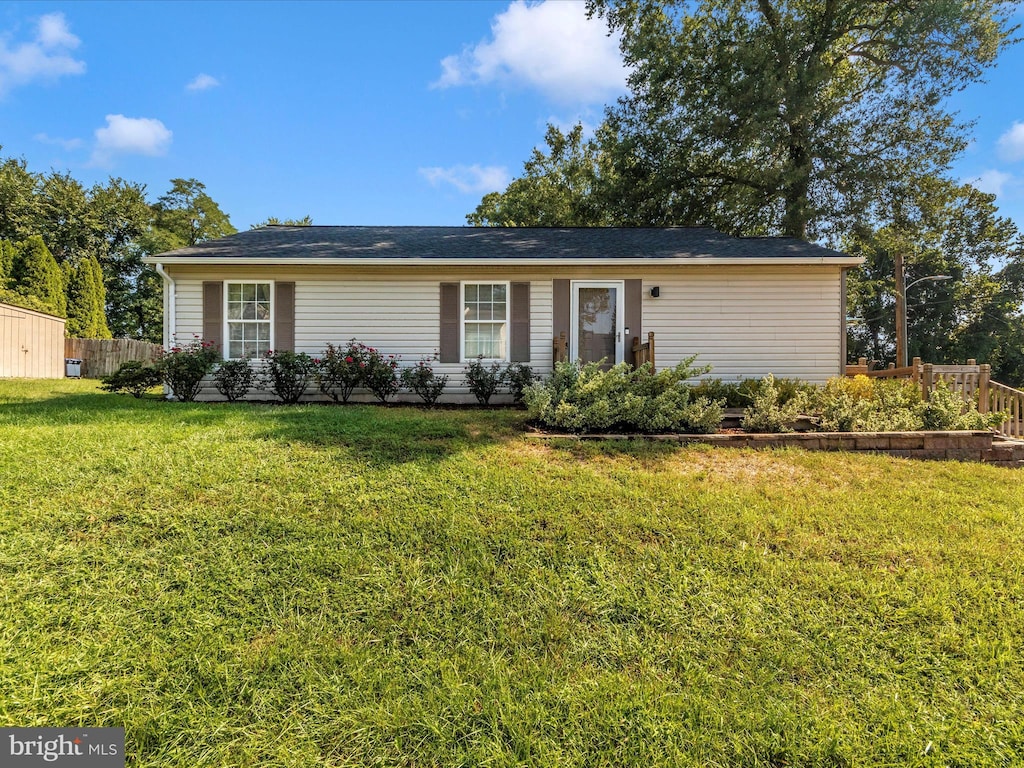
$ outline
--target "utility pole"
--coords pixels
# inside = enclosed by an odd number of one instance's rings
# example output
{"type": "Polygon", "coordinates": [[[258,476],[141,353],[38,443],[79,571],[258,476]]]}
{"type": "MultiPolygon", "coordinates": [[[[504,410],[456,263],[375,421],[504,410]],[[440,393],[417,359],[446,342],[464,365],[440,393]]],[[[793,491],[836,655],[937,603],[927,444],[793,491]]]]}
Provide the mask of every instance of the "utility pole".
{"type": "Polygon", "coordinates": [[[900,368],[908,365],[907,337],[908,333],[907,324],[906,285],[904,263],[904,255],[898,251],[895,255],[895,266],[896,302],[895,306],[896,316],[895,332],[896,338],[896,367],[900,368]]]}

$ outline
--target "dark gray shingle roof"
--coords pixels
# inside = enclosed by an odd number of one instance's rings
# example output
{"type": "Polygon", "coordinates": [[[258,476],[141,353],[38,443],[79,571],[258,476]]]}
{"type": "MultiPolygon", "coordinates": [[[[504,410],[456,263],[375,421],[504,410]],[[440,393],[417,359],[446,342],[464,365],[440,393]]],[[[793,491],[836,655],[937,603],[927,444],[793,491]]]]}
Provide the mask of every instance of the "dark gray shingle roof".
{"type": "Polygon", "coordinates": [[[239,233],[159,255],[165,257],[225,258],[281,260],[370,258],[377,259],[571,259],[762,258],[850,258],[845,254],[792,238],[761,237],[738,238],[700,227],[632,228],[511,228],[416,226],[271,226],[239,233]]]}

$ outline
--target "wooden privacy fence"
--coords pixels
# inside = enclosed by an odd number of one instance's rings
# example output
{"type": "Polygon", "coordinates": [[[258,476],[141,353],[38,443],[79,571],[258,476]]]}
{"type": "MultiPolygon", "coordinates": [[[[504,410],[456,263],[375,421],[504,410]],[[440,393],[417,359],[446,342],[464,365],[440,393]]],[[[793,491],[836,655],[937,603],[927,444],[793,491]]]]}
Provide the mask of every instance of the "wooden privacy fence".
{"type": "Polygon", "coordinates": [[[147,361],[156,361],[162,352],[162,345],[131,339],[90,339],[66,338],[64,346],[64,357],[82,360],[81,374],[83,378],[101,378],[115,372],[123,363],[134,360],[147,361]]]}
{"type": "Polygon", "coordinates": [[[920,385],[923,397],[927,398],[940,380],[967,402],[976,402],[980,413],[1007,412],[1007,418],[998,430],[1004,434],[1015,437],[1024,437],[1024,392],[991,380],[991,367],[987,364],[978,365],[975,359],[969,359],[966,365],[938,365],[922,363],[920,358],[915,358],[910,366],[897,368],[892,365],[885,369],[874,370],[865,358],[860,358],[857,365],[846,365],[846,376],[865,375],[872,378],[888,378],[909,379],[920,385]]]}

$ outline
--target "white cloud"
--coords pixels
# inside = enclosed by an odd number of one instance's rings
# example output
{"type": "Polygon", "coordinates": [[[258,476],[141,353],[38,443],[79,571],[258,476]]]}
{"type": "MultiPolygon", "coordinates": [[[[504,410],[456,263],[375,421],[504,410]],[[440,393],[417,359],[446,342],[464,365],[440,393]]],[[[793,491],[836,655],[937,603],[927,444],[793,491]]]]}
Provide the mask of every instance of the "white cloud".
{"type": "Polygon", "coordinates": [[[522,0],[514,0],[508,9],[494,18],[491,28],[492,39],[467,48],[461,54],[447,56],[441,61],[442,75],[431,87],[443,88],[471,84],[510,83],[535,87],[554,101],[577,104],[602,103],[624,92],[627,71],[620,56],[618,36],[609,36],[605,22],[599,18],[588,18],[583,0],[550,0],[537,4],[528,4],[522,0]]]}
{"type": "Polygon", "coordinates": [[[34,140],[44,144],[60,146],[67,151],[71,151],[79,148],[83,145],[83,141],[79,138],[65,139],[57,137],[51,137],[45,133],[38,133],[33,136],[34,140]]]}
{"type": "Polygon", "coordinates": [[[435,187],[444,184],[450,184],[464,194],[474,193],[479,194],[503,190],[510,182],[510,177],[506,168],[499,166],[482,166],[475,164],[470,166],[458,165],[446,168],[440,167],[425,167],[419,169],[419,173],[435,187]]]}
{"type": "Polygon", "coordinates": [[[1007,184],[1013,180],[1013,175],[994,169],[990,169],[983,172],[974,182],[974,186],[983,192],[999,196],[1003,194],[1004,188],[1007,184]]]}
{"type": "Polygon", "coordinates": [[[204,73],[199,73],[192,81],[187,84],[186,89],[190,91],[201,91],[216,87],[221,84],[219,80],[214,77],[204,73]]]}
{"type": "Polygon", "coordinates": [[[29,42],[12,44],[8,34],[0,38],[0,96],[14,88],[38,80],[51,81],[65,75],[83,74],[86,68],[84,62],[73,57],[71,52],[81,44],[79,38],[72,34],[62,13],[51,13],[38,18],[35,38],[29,42]]]}
{"type": "Polygon", "coordinates": [[[999,155],[1002,159],[1010,162],[1024,160],[1024,122],[1014,122],[1011,128],[999,138],[997,144],[999,155]]]}
{"type": "Polygon", "coordinates": [[[116,154],[137,154],[155,156],[164,154],[171,143],[173,134],[160,120],[152,118],[131,118],[119,114],[106,116],[107,125],[95,130],[96,143],[92,158],[93,164],[107,164],[116,154]]]}

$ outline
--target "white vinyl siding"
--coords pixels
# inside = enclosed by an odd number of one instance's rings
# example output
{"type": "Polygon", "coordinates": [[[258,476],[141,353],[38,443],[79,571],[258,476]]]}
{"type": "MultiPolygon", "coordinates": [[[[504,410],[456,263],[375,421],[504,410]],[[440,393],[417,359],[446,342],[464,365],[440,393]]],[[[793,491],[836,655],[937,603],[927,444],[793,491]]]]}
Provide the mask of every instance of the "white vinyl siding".
{"type": "Polygon", "coordinates": [[[679,361],[692,354],[698,354],[697,364],[712,364],[710,376],[731,380],[760,377],[766,374],[820,383],[840,373],[842,307],[839,269],[774,270],[770,268],[747,268],[733,270],[697,271],[673,278],[644,278],[643,331],[655,331],[657,364],[659,368],[679,361]],[[660,298],[651,298],[649,288],[660,286],[660,298]]]}
{"type": "MultiPolygon", "coordinates": [[[[355,273],[276,268],[254,275],[233,275],[224,267],[175,271],[178,339],[189,339],[202,332],[202,280],[264,279],[295,280],[295,350],[316,356],[328,343],[341,344],[352,338],[403,358],[403,366],[439,352],[440,282],[530,281],[531,365],[539,375],[550,374],[552,354],[552,279],[644,279],[642,332],[655,331],[657,368],[668,367],[697,352],[697,364],[711,363],[711,376],[732,380],[770,373],[821,383],[840,372],[841,327],[840,270],[837,266],[807,267],[725,267],[563,269],[556,268],[482,271],[445,269],[429,274],[377,274],[365,269],[355,273]],[[649,288],[660,286],[662,296],[652,299],[649,288]]],[[[469,394],[463,379],[464,363],[434,363],[435,372],[451,376],[444,398],[464,398],[469,394]]]]}

